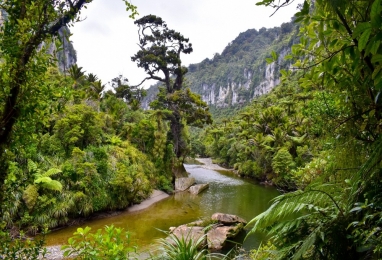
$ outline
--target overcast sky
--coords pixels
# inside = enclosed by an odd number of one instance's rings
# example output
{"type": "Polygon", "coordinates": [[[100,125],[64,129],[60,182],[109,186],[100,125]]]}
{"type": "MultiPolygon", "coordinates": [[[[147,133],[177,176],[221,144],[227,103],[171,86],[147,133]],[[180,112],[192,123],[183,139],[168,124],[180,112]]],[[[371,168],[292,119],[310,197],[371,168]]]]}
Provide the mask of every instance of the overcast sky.
{"type": "MultiPolygon", "coordinates": [[[[132,4],[138,6],[139,18],[145,15],[152,14],[159,16],[166,22],[169,28],[181,32],[184,36],[189,38],[194,50],[192,53],[181,57],[184,65],[200,62],[206,58],[212,58],[214,53],[221,53],[227,44],[236,38],[240,33],[252,28],[259,29],[263,27],[270,28],[280,25],[284,22],[289,22],[292,16],[296,11],[296,4],[279,10],[274,16],[268,17],[274,12],[272,8],[261,7],[254,5],[259,0],[238,0],[232,1],[222,0],[131,0],[132,4]]],[[[95,73],[104,83],[121,74],[128,78],[131,85],[138,84],[145,76],[143,69],[137,68],[136,64],[131,61],[131,57],[139,50],[137,46],[138,38],[137,27],[126,11],[124,2],[120,0],[94,0],[80,15],[85,20],[76,24],[70,29],[73,34],[71,39],[77,52],[78,64],[88,73],[95,73]]],[[[150,86],[149,82],[146,87],[150,86]]]]}

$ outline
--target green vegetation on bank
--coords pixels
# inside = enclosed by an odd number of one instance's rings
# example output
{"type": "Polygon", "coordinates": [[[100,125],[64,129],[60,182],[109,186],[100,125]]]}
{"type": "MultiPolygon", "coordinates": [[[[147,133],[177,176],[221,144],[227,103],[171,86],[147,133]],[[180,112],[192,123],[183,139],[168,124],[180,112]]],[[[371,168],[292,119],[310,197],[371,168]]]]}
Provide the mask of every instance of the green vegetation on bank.
{"type": "MultiPolygon", "coordinates": [[[[131,204],[138,203],[149,196],[154,188],[172,192],[173,169],[179,160],[174,140],[186,140],[188,123],[202,126],[210,118],[207,107],[198,96],[183,88],[182,83],[177,88],[170,106],[179,105],[179,110],[158,106],[158,110],[144,111],[140,108],[140,102],[146,92],[138,87],[129,86],[122,75],[111,80],[114,91],[105,91],[105,85],[92,73],[87,73],[77,65],[70,66],[65,74],[60,73],[56,56],[45,49],[51,42],[59,49],[63,47],[57,34],[61,27],[76,20],[79,11],[88,1],[67,2],[31,1],[14,1],[3,2],[0,7],[7,17],[3,22],[0,32],[1,62],[0,121],[0,145],[2,152],[0,156],[0,172],[1,229],[15,237],[23,229],[28,234],[37,234],[46,228],[50,229],[67,224],[70,219],[87,216],[99,211],[124,209],[131,204]],[[206,116],[202,118],[178,115],[189,110],[206,116]],[[177,112],[177,132],[171,132],[171,117],[177,112]],[[47,19],[38,20],[42,12],[47,19]]],[[[183,141],[181,154],[185,157],[190,149],[188,142],[183,141]]],[[[177,79],[177,85],[187,71],[182,71],[177,79]]],[[[126,2],[127,6],[135,12],[135,8],[126,2]]],[[[181,64],[179,57],[175,64],[181,64]]],[[[160,101],[166,103],[166,96],[160,101]]],[[[170,56],[170,63],[175,61],[170,56]]]]}
{"type": "MultiPolygon", "coordinates": [[[[199,150],[223,164],[235,167],[239,174],[270,182],[284,189],[297,190],[275,198],[269,209],[252,220],[252,232],[263,231],[269,234],[270,240],[252,254],[253,259],[380,259],[382,252],[381,221],[382,217],[381,182],[381,107],[382,71],[381,24],[382,2],[378,0],[362,1],[340,1],[318,0],[304,2],[294,20],[300,24],[300,42],[292,47],[287,59],[293,62],[292,70],[280,70],[283,82],[269,94],[258,98],[234,116],[206,129],[199,142],[199,150]]],[[[258,4],[277,7],[278,1],[264,0],[258,4]]],[[[278,55],[274,52],[268,62],[278,62],[278,55]]]]}
{"type": "MultiPolygon", "coordinates": [[[[97,211],[122,209],[147,197],[153,187],[171,191],[172,170],[178,159],[193,154],[212,156],[220,163],[235,168],[240,175],[271,183],[285,190],[293,190],[274,199],[270,208],[251,221],[252,232],[261,231],[269,233],[269,241],[250,254],[255,259],[380,259],[382,254],[382,184],[381,171],[382,149],[381,131],[382,117],[381,93],[382,85],[382,0],[350,1],[306,0],[294,18],[299,25],[299,43],[295,44],[294,26],[286,24],[279,29],[261,31],[253,39],[245,32],[220,55],[215,55],[216,70],[202,64],[211,63],[208,59],[197,66],[190,66],[190,72],[203,71],[198,86],[209,81],[224,84],[228,80],[221,75],[238,75],[246,66],[236,63],[263,64],[245,55],[243,51],[257,45],[276,40],[280,31],[288,36],[263,59],[278,66],[276,72],[281,74],[281,84],[267,95],[256,98],[242,110],[230,111],[235,116],[222,118],[220,122],[200,131],[188,131],[187,124],[200,126],[211,121],[205,103],[183,85],[184,75],[187,71],[181,64],[179,53],[193,51],[183,36],[171,30],[157,16],[149,16],[137,21],[139,26],[150,25],[153,31],[142,45],[134,60],[153,78],[157,71],[164,73],[158,99],[152,103],[153,111],[143,111],[138,108],[145,91],[127,85],[122,76],[113,79],[116,94],[110,91],[102,95],[104,86],[93,73],[86,74],[79,66],[70,67],[67,75],[60,75],[55,58],[45,49],[50,43],[59,45],[57,34],[59,29],[76,18],[78,12],[88,1],[49,1],[11,1],[3,2],[0,7],[8,14],[0,33],[1,60],[0,65],[0,148],[1,256],[17,255],[37,257],[43,245],[39,242],[12,242],[11,235],[19,235],[18,231],[24,229],[31,234],[66,224],[70,218],[86,216],[97,211]],[[277,54],[283,50],[284,42],[291,52],[282,63],[277,54]],[[175,51],[168,46],[167,39],[179,42],[175,51]],[[293,64],[290,70],[285,69],[286,64],[293,64]]],[[[103,243],[93,246],[72,241],[68,254],[77,252],[93,253],[110,246],[100,232],[91,237],[103,243]]],[[[119,238],[121,230],[108,227],[106,236],[119,238]]],[[[258,4],[278,8],[278,1],[264,0],[258,4]]],[[[110,254],[128,254],[123,248],[111,248],[110,254]]],[[[84,229],[75,234],[84,239],[90,230],[84,229]]],[[[251,96],[251,88],[239,95],[251,96]]],[[[191,251],[198,257],[205,257],[196,250],[191,251]]]]}

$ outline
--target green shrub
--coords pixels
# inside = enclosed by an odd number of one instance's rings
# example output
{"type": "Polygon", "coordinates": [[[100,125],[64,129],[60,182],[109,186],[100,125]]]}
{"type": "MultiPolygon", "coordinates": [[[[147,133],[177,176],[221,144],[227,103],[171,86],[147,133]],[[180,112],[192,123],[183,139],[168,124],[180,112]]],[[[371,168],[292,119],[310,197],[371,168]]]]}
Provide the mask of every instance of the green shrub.
{"type": "Polygon", "coordinates": [[[272,259],[276,257],[275,253],[276,247],[269,241],[265,244],[261,244],[258,249],[255,249],[251,250],[250,254],[250,258],[256,260],[265,260],[272,259]]]}
{"type": "Polygon", "coordinates": [[[127,232],[123,232],[124,229],[116,228],[113,225],[109,226],[105,226],[104,231],[99,228],[95,234],[90,233],[91,228],[87,227],[84,229],[80,228],[72,235],[75,235],[67,240],[69,244],[61,247],[64,252],[64,257],[75,257],[75,259],[107,259],[114,260],[131,259],[131,257],[136,255],[136,246],[131,246],[130,239],[130,234],[127,232]]]}
{"type": "Polygon", "coordinates": [[[20,236],[22,238],[12,238],[9,233],[9,230],[3,230],[3,227],[0,231],[0,259],[40,259],[45,256],[46,252],[46,248],[44,248],[44,238],[31,240],[29,239],[24,239],[24,235],[21,231],[20,236]]]}

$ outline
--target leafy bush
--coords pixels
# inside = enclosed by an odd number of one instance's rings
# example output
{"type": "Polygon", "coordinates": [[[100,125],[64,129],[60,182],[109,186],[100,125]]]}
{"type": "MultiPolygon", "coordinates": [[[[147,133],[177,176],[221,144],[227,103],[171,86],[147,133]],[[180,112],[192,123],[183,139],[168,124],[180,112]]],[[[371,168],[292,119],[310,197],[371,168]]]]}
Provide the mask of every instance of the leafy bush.
{"type": "Polygon", "coordinates": [[[10,235],[9,230],[3,230],[5,225],[2,225],[0,232],[0,259],[39,259],[45,256],[46,252],[46,248],[44,248],[44,238],[31,240],[29,239],[24,239],[24,234],[21,232],[19,236],[21,238],[12,238],[10,235]]]}
{"type": "Polygon", "coordinates": [[[265,260],[272,259],[275,257],[274,250],[277,248],[269,241],[265,244],[261,244],[258,249],[255,249],[251,250],[250,254],[250,258],[256,260],[265,260]]]}
{"type": "Polygon", "coordinates": [[[95,234],[90,233],[91,228],[87,227],[84,229],[80,228],[73,234],[74,236],[68,239],[68,244],[61,247],[64,252],[64,257],[73,257],[76,259],[107,259],[114,260],[131,259],[130,257],[136,255],[136,247],[131,245],[129,232],[123,232],[124,229],[116,228],[112,225],[110,226],[105,226],[104,231],[99,228],[95,234]]]}

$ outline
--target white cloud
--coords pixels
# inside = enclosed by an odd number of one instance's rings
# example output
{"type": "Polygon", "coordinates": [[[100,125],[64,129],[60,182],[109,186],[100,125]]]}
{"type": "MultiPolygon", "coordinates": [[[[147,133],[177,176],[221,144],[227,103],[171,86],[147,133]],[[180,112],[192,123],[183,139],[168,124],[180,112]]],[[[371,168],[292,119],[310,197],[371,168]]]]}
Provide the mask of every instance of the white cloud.
{"type": "MultiPolygon", "coordinates": [[[[195,0],[191,1],[179,0],[136,0],[131,2],[138,6],[139,17],[150,14],[155,14],[167,22],[169,28],[177,30],[190,39],[195,51],[182,57],[184,65],[199,62],[206,58],[211,58],[215,52],[221,53],[226,45],[237,37],[239,33],[254,28],[259,29],[263,27],[268,28],[278,26],[283,22],[288,22],[296,10],[295,6],[280,9],[272,18],[268,16],[274,12],[272,8],[255,6],[256,0],[238,0],[234,1],[218,0],[195,0]]],[[[88,72],[94,73],[106,83],[116,76],[122,74],[129,79],[131,84],[138,84],[145,76],[144,70],[138,68],[131,60],[131,56],[135,54],[138,49],[136,44],[138,40],[137,27],[128,16],[123,1],[119,0],[94,0],[82,13],[83,21],[74,25],[71,29],[73,35],[71,39],[78,54],[78,64],[88,72]]]]}

